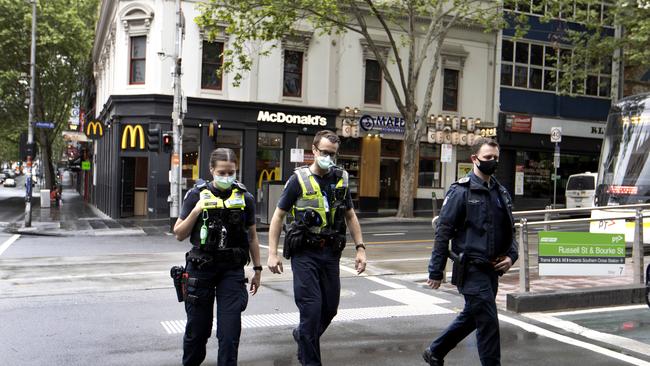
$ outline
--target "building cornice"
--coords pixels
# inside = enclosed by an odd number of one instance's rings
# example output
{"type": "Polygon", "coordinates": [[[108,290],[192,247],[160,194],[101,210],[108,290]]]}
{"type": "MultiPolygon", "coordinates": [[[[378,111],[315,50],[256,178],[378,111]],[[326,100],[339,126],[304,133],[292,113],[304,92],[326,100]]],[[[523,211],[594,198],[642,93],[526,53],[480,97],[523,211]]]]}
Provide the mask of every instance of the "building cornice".
{"type": "Polygon", "coordinates": [[[99,17],[96,28],[92,55],[94,63],[98,62],[103,47],[111,28],[110,26],[116,15],[119,1],[115,0],[102,0],[99,12],[99,17]]]}

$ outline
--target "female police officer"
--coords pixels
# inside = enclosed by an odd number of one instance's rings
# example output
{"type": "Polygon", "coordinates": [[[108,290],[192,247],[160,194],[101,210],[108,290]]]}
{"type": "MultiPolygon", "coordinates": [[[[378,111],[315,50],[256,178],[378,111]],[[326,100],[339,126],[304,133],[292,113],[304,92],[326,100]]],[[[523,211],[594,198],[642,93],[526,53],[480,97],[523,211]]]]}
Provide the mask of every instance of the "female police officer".
{"type": "Polygon", "coordinates": [[[249,291],[254,295],[259,288],[261,271],[259,245],[255,228],[255,211],[253,198],[243,185],[235,180],[237,162],[235,154],[231,149],[220,148],[213,151],[210,158],[210,170],[214,178],[213,182],[200,181],[186,195],[180,216],[174,227],[174,233],[179,242],[189,236],[193,247],[186,255],[187,289],[185,296],[187,319],[183,348],[183,365],[199,365],[205,358],[207,341],[211,333],[214,302],[216,295],[217,311],[218,366],[236,366],[241,328],[241,313],[247,307],[248,297],[245,285],[244,265],[252,258],[254,272],[249,291]]]}

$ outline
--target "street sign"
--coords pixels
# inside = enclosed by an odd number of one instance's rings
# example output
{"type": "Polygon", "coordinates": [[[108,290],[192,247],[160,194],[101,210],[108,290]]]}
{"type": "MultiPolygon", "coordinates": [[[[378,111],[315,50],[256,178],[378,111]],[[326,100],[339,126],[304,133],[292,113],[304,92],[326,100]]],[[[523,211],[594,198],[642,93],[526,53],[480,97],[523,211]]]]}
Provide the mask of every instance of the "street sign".
{"type": "Polygon", "coordinates": [[[551,132],[550,134],[551,138],[551,142],[556,143],[557,143],[561,142],[562,138],[562,127],[551,127],[551,132]]]}
{"type": "Polygon", "coordinates": [[[558,232],[544,231],[539,233],[539,276],[624,276],[625,260],[625,234],[573,232],[558,232]]]}
{"type": "Polygon", "coordinates": [[[55,127],[53,122],[37,121],[39,122],[34,122],[34,127],[39,128],[53,129],[55,127]]]}

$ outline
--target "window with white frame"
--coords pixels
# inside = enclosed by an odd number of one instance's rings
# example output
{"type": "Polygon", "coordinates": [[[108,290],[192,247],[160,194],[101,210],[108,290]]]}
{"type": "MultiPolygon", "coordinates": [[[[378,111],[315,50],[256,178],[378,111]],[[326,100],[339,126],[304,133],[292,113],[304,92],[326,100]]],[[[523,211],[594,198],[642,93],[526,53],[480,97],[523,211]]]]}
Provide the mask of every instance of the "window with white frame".
{"type": "Polygon", "coordinates": [[[451,111],[458,112],[459,83],[459,71],[457,70],[445,68],[443,71],[443,93],[442,107],[443,111],[451,111]]]}
{"type": "Polygon", "coordinates": [[[146,56],[148,37],[154,14],[152,8],[146,4],[137,2],[133,2],[122,9],[119,16],[124,31],[129,52],[128,63],[128,84],[133,85],[144,84],[146,79],[146,56]]]}
{"type": "Polygon", "coordinates": [[[307,58],[309,47],[313,33],[309,31],[296,31],[290,35],[285,37],[281,40],[283,63],[283,74],[282,97],[302,98],[303,94],[304,82],[305,65],[307,58]]]}
{"type": "Polygon", "coordinates": [[[547,15],[553,18],[561,19],[578,23],[597,22],[605,26],[612,26],[613,22],[611,10],[612,6],[611,2],[594,0],[592,1],[583,0],[571,1],[558,1],[552,2],[541,0],[504,0],[504,8],[507,10],[538,16],[547,15]]]}
{"type": "MultiPolygon", "coordinates": [[[[558,62],[569,62],[572,58],[572,50],[567,48],[557,49],[551,45],[547,45],[504,39],[502,45],[501,86],[552,92],[558,92],[557,81],[564,78],[563,72],[558,69],[558,62]]],[[[577,94],[610,98],[612,65],[611,57],[593,65],[587,65],[587,76],[585,80],[577,79],[573,81],[571,92],[577,94]]]]}
{"type": "Polygon", "coordinates": [[[147,36],[136,36],[134,37],[130,37],[130,69],[129,84],[145,84],[146,64],[146,44],[147,36]]]}

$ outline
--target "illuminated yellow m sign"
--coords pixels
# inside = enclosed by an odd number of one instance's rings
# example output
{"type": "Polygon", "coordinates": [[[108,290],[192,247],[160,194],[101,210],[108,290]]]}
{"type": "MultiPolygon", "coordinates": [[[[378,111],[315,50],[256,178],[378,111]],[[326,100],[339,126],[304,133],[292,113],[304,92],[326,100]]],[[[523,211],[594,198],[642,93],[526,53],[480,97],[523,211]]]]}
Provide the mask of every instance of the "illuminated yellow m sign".
{"type": "Polygon", "coordinates": [[[139,139],[139,149],[144,151],[145,147],[145,137],[142,125],[125,125],[123,130],[121,142],[121,147],[124,151],[127,147],[127,137],[129,138],[130,144],[130,148],[135,149],[139,139]]]}
{"type": "Polygon", "coordinates": [[[88,137],[92,139],[95,138],[99,138],[103,136],[103,126],[101,122],[99,121],[92,121],[87,124],[85,132],[88,137]]]}

